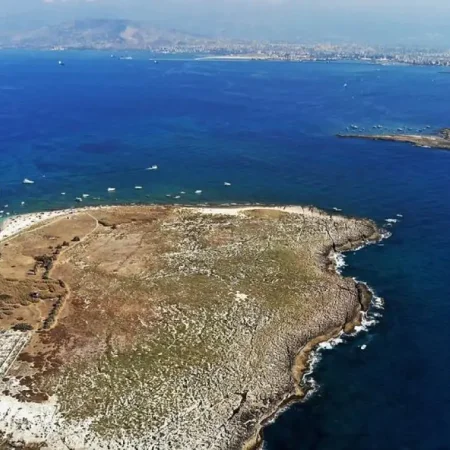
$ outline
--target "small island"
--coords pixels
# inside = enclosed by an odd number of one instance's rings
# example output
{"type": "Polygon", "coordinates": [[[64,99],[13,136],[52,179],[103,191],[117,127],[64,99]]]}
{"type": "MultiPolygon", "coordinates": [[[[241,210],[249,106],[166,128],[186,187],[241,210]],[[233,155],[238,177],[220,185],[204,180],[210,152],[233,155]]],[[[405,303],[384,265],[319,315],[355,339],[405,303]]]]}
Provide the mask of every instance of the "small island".
{"type": "Polygon", "coordinates": [[[450,128],[443,128],[438,134],[434,135],[394,134],[338,134],[337,136],[341,138],[367,139],[372,140],[390,141],[399,142],[410,143],[420,147],[431,148],[435,148],[445,150],[450,150],[450,128]]]}
{"type": "Polygon", "coordinates": [[[255,448],[261,443],[263,426],[287,404],[304,396],[303,376],[308,366],[308,356],[318,343],[354,329],[369,306],[372,297],[366,286],[335,271],[338,252],[349,251],[382,238],[374,222],[325,212],[312,207],[228,207],[122,206],[80,209],[14,218],[2,233],[0,244],[0,431],[3,441],[26,448],[117,449],[222,449],[255,448]]]}

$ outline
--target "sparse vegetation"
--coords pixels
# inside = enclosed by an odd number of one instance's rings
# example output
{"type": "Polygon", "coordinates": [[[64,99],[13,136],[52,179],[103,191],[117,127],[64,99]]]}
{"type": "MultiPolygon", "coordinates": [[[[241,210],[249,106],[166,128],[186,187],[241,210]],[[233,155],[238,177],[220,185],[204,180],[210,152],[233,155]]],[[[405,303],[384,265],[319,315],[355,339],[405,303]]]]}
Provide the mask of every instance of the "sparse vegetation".
{"type": "MultiPolygon", "coordinates": [[[[39,289],[26,277],[26,284],[12,294],[12,282],[3,290],[0,277],[0,291],[27,302],[17,314],[39,330],[9,376],[29,375],[24,388],[38,394],[32,401],[56,393],[62,417],[81,422],[89,419],[91,436],[111,443],[124,442],[123,448],[149,448],[156,443],[159,449],[194,448],[234,448],[252,433],[259,419],[272,412],[284,397],[295,390],[295,377],[291,371],[298,353],[309,340],[333,329],[342,329],[360,308],[358,288],[352,279],[343,279],[327,267],[329,250],[358,245],[366,239],[379,237],[375,224],[368,221],[336,217],[307,209],[297,214],[271,210],[258,210],[239,215],[205,215],[194,210],[158,207],[121,207],[101,211],[101,220],[111,225],[99,227],[91,234],[92,220],[80,224],[74,219],[47,231],[47,235],[82,236],[83,244],[68,247],[57,260],[42,253],[49,245],[35,243],[31,234],[24,236],[29,248],[36,248],[36,262],[50,280],[38,279],[39,289]],[[38,306],[45,312],[45,320],[38,327],[22,313],[38,306]],[[33,304],[30,292],[40,292],[38,304],[33,304]]],[[[20,238],[14,241],[6,263],[14,261],[25,247],[20,238]]]]}
{"type": "Polygon", "coordinates": [[[29,331],[33,330],[33,326],[29,324],[25,323],[18,323],[13,326],[12,329],[16,331],[23,331],[21,332],[29,331]]]}

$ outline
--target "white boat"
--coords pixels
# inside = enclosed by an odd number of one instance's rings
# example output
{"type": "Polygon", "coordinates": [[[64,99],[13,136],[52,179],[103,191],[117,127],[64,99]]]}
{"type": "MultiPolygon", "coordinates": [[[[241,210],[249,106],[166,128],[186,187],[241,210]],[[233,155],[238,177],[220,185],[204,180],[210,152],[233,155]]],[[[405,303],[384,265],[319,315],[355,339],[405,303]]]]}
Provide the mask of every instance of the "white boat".
{"type": "Polygon", "coordinates": [[[78,197],[77,197],[74,199],[78,202],[82,202],[84,200],[82,198],[78,197]]]}
{"type": "Polygon", "coordinates": [[[63,61],[59,60],[58,63],[58,65],[63,66],[65,65],[63,61]]]}
{"type": "Polygon", "coordinates": [[[21,206],[24,206],[25,204],[25,203],[23,200],[21,203],[21,206]]]}
{"type": "Polygon", "coordinates": [[[146,170],[158,170],[158,166],[157,165],[153,165],[153,166],[147,168],[146,170]]]}
{"type": "Polygon", "coordinates": [[[61,192],[61,195],[66,195],[66,193],[65,192],[61,192]]]}
{"type": "Polygon", "coordinates": [[[365,345],[363,345],[359,348],[361,348],[361,350],[365,350],[367,347],[367,345],[363,344],[365,345]]]}
{"type": "Polygon", "coordinates": [[[135,186],[136,191],[137,190],[139,190],[143,189],[142,186],[135,186]]]}
{"type": "Polygon", "coordinates": [[[117,189],[109,187],[107,190],[109,191],[107,192],[113,192],[117,189]]]}
{"type": "Polygon", "coordinates": [[[187,193],[185,191],[181,191],[180,194],[183,195],[187,193]]]}
{"type": "Polygon", "coordinates": [[[224,185],[227,186],[231,186],[231,183],[227,182],[224,182],[224,185]]]}
{"type": "Polygon", "coordinates": [[[181,198],[180,195],[178,195],[174,197],[176,198],[174,199],[180,199],[181,198]]]}
{"type": "Polygon", "coordinates": [[[23,181],[23,184],[34,184],[34,181],[31,180],[27,178],[26,177],[23,181]]]}
{"type": "Polygon", "coordinates": [[[342,210],[342,209],[335,207],[332,208],[332,209],[337,212],[341,212],[342,210]]]}
{"type": "Polygon", "coordinates": [[[202,194],[202,190],[197,190],[196,189],[195,194],[199,194],[197,195],[202,194]]]}
{"type": "Polygon", "coordinates": [[[89,196],[89,194],[83,194],[82,197],[84,198],[88,198],[89,196]]]}

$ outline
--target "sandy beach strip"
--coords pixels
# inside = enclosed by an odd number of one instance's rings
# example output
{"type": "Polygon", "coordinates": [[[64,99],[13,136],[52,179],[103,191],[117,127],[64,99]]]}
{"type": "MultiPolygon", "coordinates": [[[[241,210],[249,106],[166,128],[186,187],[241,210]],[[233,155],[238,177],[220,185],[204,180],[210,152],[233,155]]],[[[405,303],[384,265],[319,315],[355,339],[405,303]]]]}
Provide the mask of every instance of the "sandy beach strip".
{"type": "Polygon", "coordinates": [[[327,212],[312,206],[289,205],[283,206],[262,206],[258,205],[242,206],[234,206],[230,207],[223,205],[225,206],[209,207],[205,206],[193,207],[187,207],[189,209],[197,211],[203,214],[236,216],[247,211],[262,210],[278,211],[293,214],[297,214],[312,217],[317,217],[332,216],[337,220],[347,220],[352,217],[345,216],[337,212],[327,212]]]}
{"type": "Polygon", "coordinates": [[[9,217],[8,219],[1,224],[0,235],[0,242],[9,239],[34,226],[51,220],[57,218],[67,216],[84,212],[88,210],[99,209],[102,207],[95,207],[93,208],[87,207],[85,208],[74,208],[52,211],[47,211],[18,215],[9,217]]]}
{"type": "Polygon", "coordinates": [[[0,241],[2,241],[20,233],[21,232],[32,226],[63,215],[73,214],[76,210],[62,210],[58,211],[44,212],[38,213],[34,213],[12,216],[2,223],[2,228],[0,231],[0,241]]]}

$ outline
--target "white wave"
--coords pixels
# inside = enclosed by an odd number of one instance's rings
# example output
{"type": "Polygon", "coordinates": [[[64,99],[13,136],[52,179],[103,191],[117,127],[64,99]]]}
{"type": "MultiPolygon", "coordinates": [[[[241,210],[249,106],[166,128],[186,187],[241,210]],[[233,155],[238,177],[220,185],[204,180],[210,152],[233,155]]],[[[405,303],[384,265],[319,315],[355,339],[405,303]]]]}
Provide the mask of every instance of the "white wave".
{"type": "Polygon", "coordinates": [[[336,272],[341,275],[343,270],[346,266],[345,255],[341,253],[333,253],[332,258],[334,259],[336,272]]]}
{"type": "Polygon", "coordinates": [[[387,230],[383,230],[383,232],[381,234],[381,240],[384,240],[389,238],[393,235],[392,234],[391,232],[387,230]]]}
{"type": "Polygon", "coordinates": [[[377,309],[384,309],[384,300],[382,298],[378,297],[374,297],[373,304],[373,306],[377,309]]]}
{"type": "MultiPolygon", "coordinates": [[[[355,327],[354,331],[350,334],[346,334],[342,331],[338,336],[327,341],[319,344],[316,349],[311,352],[308,362],[308,368],[302,378],[302,383],[307,390],[305,397],[302,401],[305,402],[319,390],[320,386],[313,376],[314,371],[322,356],[323,350],[331,350],[338,345],[347,342],[346,338],[355,336],[362,332],[366,332],[371,328],[378,324],[382,316],[381,312],[384,308],[384,302],[382,298],[376,295],[375,291],[366,283],[353,278],[356,283],[360,283],[365,285],[372,295],[372,299],[368,311],[361,313],[361,324],[355,327]]],[[[342,253],[333,253],[332,257],[335,263],[336,272],[341,275],[342,269],[346,266],[345,257],[342,253]]],[[[389,238],[392,234],[386,231],[381,234],[381,240],[389,238]]],[[[373,244],[371,241],[360,247],[361,248],[373,244]]],[[[363,350],[368,346],[365,344],[360,347],[363,350]]]]}

